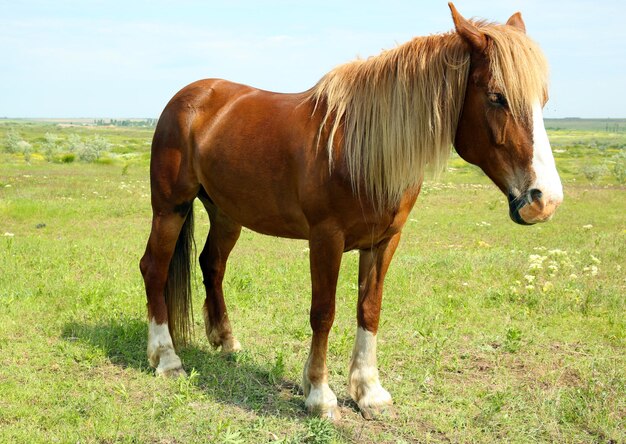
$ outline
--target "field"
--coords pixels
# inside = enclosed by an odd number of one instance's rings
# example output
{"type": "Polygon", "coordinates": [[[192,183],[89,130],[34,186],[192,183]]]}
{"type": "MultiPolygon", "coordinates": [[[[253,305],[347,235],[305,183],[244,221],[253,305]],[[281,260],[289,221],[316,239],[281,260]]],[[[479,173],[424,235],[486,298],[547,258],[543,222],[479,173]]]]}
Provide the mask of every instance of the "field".
{"type": "MultiPolygon", "coordinates": [[[[145,356],[147,329],[144,288],[138,266],[150,228],[148,167],[151,127],[0,120],[0,442],[163,443],[213,442],[222,443],[282,442],[287,443],[429,443],[501,442],[626,443],[626,135],[624,122],[546,122],[565,189],[565,200],[552,223],[530,227],[517,226],[508,219],[506,200],[477,169],[454,156],[440,182],[428,182],[409,220],[386,281],[378,349],[381,381],[394,397],[395,414],[384,421],[364,421],[347,395],[348,362],[354,340],[357,254],[345,253],[337,293],[337,313],[329,348],[330,383],[340,401],[343,419],[335,424],[306,415],[300,381],[310,337],[308,314],[310,288],[306,242],[269,238],[244,230],[230,260],[224,287],[233,327],[245,350],[232,359],[212,350],[203,334],[201,315],[203,291],[199,269],[194,277],[195,339],[180,354],[190,377],[177,380],[155,378],[145,356]]],[[[196,240],[202,248],[209,221],[199,204],[196,209],[196,240]]]]}

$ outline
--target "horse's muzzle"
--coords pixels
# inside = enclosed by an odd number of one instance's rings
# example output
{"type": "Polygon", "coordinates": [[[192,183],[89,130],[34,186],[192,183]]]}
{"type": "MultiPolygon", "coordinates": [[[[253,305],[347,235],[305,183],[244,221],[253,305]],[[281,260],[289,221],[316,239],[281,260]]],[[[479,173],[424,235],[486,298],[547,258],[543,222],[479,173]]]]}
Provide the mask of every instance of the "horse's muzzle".
{"type": "Polygon", "coordinates": [[[510,218],[515,222],[521,225],[532,225],[539,222],[544,222],[550,220],[561,202],[560,200],[546,199],[541,191],[537,189],[532,189],[515,197],[511,192],[508,193],[509,209],[510,218]]]}
{"type": "Polygon", "coordinates": [[[531,225],[534,223],[529,223],[524,220],[521,216],[519,211],[523,207],[529,203],[527,195],[523,194],[516,196],[509,192],[507,196],[509,204],[509,213],[511,220],[518,224],[523,225],[531,225]]]}

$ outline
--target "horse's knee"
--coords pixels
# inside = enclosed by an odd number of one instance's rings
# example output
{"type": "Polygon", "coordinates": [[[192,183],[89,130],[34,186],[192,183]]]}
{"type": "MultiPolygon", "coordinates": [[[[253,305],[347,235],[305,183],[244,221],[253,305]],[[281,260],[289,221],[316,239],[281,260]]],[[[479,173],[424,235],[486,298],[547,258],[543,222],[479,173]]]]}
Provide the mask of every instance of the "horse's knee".
{"type": "Polygon", "coordinates": [[[139,266],[142,275],[145,279],[147,272],[148,274],[149,263],[149,259],[147,253],[140,259],[139,266]]]}

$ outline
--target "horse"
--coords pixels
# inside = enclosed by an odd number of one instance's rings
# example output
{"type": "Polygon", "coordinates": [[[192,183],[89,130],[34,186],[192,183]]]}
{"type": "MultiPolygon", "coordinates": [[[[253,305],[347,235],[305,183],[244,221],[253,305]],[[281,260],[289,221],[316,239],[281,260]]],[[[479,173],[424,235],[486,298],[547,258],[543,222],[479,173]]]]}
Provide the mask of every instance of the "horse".
{"type": "Polygon", "coordinates": [[[465,19],[450,2],[454,31],[416,38],[378,55],[336,66],[308,91],[286,95],[217,79],[200,80],[183,88],[170,100],[159,118],[152,141],[150,166],[152,227],[140,267],[145,283],[149,323],[147,355],[158,376],[186,375],[177,352],[190,338],[190,258],[193,240],[193,202],[198,197],[209,215],[210,231],[198,259],[207,295],[203,309],[207,340],[226,354],[242,349],[231,328],[222,288],[227,261],[243,226],[265,235],[308,240],[312,294],[310,309],[311,343],[303,374],[305,405],[310,413],[337,420],[340,415],[335,394],[328,385],[327,350],[329,332],[334,321],[336,284],[343,252],[359,250],[358,292],[356,337],[349,367],[348,389],[364,418],[383,414],[392,404],[391,395],[380,383],[376,354],[377,335],[383,291],[383,283],[408,216],[420,192],[425,175],[442,172],[453,146],[462,159],[479,167],[508,198],[508,213],[515,223],[528,225],[549,220],[563,199],[563,191],[543,122],[542,110],[548,98],[548,67],[539,46],[527,36],[521,13],[514,13],[505,24],[465,19]]]}

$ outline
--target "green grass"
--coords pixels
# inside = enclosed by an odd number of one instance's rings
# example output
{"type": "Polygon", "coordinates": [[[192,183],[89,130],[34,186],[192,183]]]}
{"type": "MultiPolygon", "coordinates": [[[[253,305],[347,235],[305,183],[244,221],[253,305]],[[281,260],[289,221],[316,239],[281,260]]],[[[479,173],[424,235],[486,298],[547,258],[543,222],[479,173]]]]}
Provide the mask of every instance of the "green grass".
{"type": "MultiPolygon", "coordinates": [[[[329,352],[330,382],[340,401],[343,419],[335,425],[306,415],[300,386],[301,372],[309,347],[308,311],[310,288],[306,242],[269,238],[244,230],[229,264],[225,285],[232,325],[245,350],[231,360],[212,350],[203,335],[201,274],[198,269],[194,280],[195,340],[180,354],[190,377],[179,381],[155,378],[145,356],[147,329],[143,284],[138,268],[150,227],[148,168],[144,157],[130,163],[117,157],[109,164],[57,164],[34,158],[29,165],[18,155],[0,155],[0,442],[300,442],[304,443],[349,442],[501,442],[618,443],[626,441],[626,302],[626,253],[625,190],[609,172],[590,183],[581,172],[582,165],[610,159],[600,147],[602,133],[578,132],[579,144],[568,143],[566,129],[550,133],[564,153],[557,153],[557,166],[569,165],[564,177],[566,199],[552,223],[524,228],[509,222],[505,198],[476,170],[454,157],[442,184],[428,183],[408,222],[387,279],[379,338],[379,364],[382,383],[394,396],[396,416],[385,421],[364,421],[347,394],[348,363],[355,334],[357,254],[345,253],[338,288],[336,321],[331,333],[329,352]]],[[[122,147],[126,137],[136,146],[147,147],[149,130],[111,128],[100,134],[122,147]]],[[[198,204],[195,236],[200,247],[208,229],[208,221],[198,204]]],[[[33,137],[51,130],[38,124],[28,130],[33,137]]]]}

